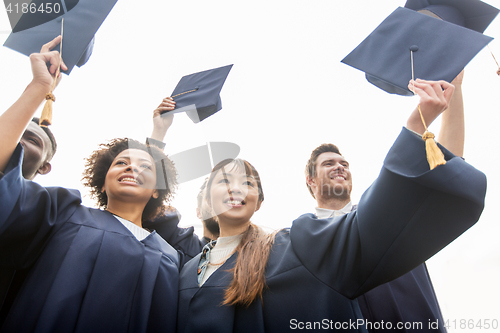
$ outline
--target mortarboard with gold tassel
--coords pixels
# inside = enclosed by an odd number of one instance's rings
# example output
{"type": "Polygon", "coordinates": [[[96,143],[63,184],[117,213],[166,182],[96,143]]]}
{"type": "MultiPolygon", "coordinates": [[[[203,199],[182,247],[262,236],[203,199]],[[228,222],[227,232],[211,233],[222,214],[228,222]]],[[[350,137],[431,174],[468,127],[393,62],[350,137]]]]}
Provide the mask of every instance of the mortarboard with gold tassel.
{"type": "MultiPolygon", "coordinates": [[[[24,12],[20,16],[14,13],[8,15],[12,28],[12,32],[6,40],[4,46],[28,56],[33,53],[39,52],[43,45],[62,33],[62,22],[64,18],[64,28],[66,35],[72,37],[65,40],[65,51],[64,62],[67,68],[64,72],[69,75],[75,66],[79,67],[85,64],[92,54],[96,33],[118,0],[89,0],[67,1],[49,3],[39,0],[32,0],[31,5],[37,10],[24,12]],[[40,6],[47,10],[39,10],[40,6]]],[[[55,80],[53,86],[46,98],[46,103],[42,112],[41,125],[49,125],[51,121],[52,104],[55,100],[53,93],[56,84],[55,80]]],[[[62,51],[62,41],[60,47],[56,46],[54,50],[62,51]]],[[[61,71],[60,67],[56,75],[56,79],[61,71]]]]}
{"type": "MultiPolygon", "coordinates": [[[[33,53],[39,52],[43,45],[50,41],[60,34],[61,29],[60,22],[64,19],[64,28],[66,36],[71,36],[65,40],[65,51],[64,62],[67,68],[64,73],[69,75],[75,66],[80,67],[88,61],[92,53],[95,42],[95,35],[118,0],[94,0],[62,1],[60,5],[56,2],[50,3],[39,0],[32,0],[31,4],[37,8],[42,4],[44,8],[48,6],[53,10],[37,10],[24,13],[19,17],[13,14],[9,16],[12,28],[12,32],[6,40],[4,46],[28,56],[33,53]]],[[[59,50],[57,46],[53,50],[59,50]]]]}
{"type": "MultiPolygon", "coordinates": [[[[414,78],[414,68],[418,78],[431,81],[443,80],[449,82],[453,80],[475,56],[482,49],[493,39],[476,31],[429,16],[422,14],[410,9],[399,7],[384,20],[371,34],[348,55],[344,58],[342,62],[364,72],[367,80],[374,85],[387,92],[407,96],[415,95],[408,87],[408,82],[414,78]]],[[[426,143],[427,158],[431,169],[445,163],[444,158],[434,139],[434,135],[428,131],[425,122],[423,122],[426,131],[423,136],[426,143]]]]}

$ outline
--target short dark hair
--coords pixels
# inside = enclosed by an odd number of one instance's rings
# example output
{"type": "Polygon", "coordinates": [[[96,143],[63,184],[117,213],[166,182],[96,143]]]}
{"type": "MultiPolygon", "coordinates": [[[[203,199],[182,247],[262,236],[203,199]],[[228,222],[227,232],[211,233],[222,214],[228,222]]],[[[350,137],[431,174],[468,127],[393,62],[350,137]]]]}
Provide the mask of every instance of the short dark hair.
{"type": "Polygon", "coordinates": [[[307,182],[307,178],[308,176],[312,178],[316,176],[316,162],[318,157],[322,154],[328,152],[332,152],[338,154],[342,156],[339,149],[336,145],[328,143],[329,144],[322,144],[313,150],[309,159],[306,165],[305,171],[306,181],[306,185],[310,193],[315,200],[316,198],[311,188],[307,182]]]}
{"type": "Polygon", "coordinates": [[[144,209],[142,217],[143,221],[151,219],[165,212],[166,204],[172,197],[177,186],[177,173],[173,163],[160,149],[155,146],[149,146],[133,139],[123,138],[112,140],[108,143],[101,144],[98,150],[94,151],[85,161],[85,168],[82,179],[83,184],[90,188],[90,194],[92,198],[96,199],[99,207],[106,208],[108,199],[106,193],[102,191],[107,173],[114,159],[123,151],[129,149],[137,149],[145,151],[152,156],[155,163],[156,171],[156,189],[158,193],[158,198],[151,198],[144,209]]]}
{"type": "MultiPolygon", "coordinates": [[[[46,126],[40,126],[44,131],[47,135],[51,143],[51,150],[50,150],[46,160],[45,162],[49,162],[53,157],[55,154],[57,149],[57,145],[56,140],[51,130],[46,126]]],[[[39,125],[39,118],[37,117],[33,117],[32,120],[34,122],[38,125],[39,125]]]]}

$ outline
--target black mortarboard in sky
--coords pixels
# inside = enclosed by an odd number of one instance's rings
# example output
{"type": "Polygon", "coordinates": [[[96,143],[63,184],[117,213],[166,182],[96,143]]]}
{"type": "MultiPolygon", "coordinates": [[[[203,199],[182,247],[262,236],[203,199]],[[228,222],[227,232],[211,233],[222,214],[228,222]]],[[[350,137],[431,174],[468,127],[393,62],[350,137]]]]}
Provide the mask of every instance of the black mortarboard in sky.
{"type": "Polygon", "coordinates": [[[497,15],[499,11],[497,8],[478,0],[407,0],[405,7],[416,11],[427,10],[433,13],[443,20],[483,33],[497,15]]]}
{"type": "Polygon", "coordinates": [[[185,112],[194,123],[198,123],[222,109],[222,105],[220,96],[220,92],[227,77],[233,65],[225,66],[192,74],[182,77],[171,96],[176,103],[176,108],[171,113],[185,112]]]}
{"type": "MultiPolygon", "coordinates": [[[[10,17],[12,28],[12,32],[3,45],[26,55],[39,52],[42,46],[61,34],[61,21],[64,17],[63,48],[62,52],[63,60],[68,69],[65,73],[69,74],[75,65],[82,66],[88,59],[92,53],[94,42],[94,36],[97,31],[115,4],[118,0],[60,0],[48,1],[34,0],[30,2],[36,10],[23,14],[18,17],[10,17]],[[47,8],[51,8],[51,13],[47,13],[47,8]]],[[[60,50],[58,46],[53,50],[60,50]]]]}
{"type": "Polygon", "coordinates": [[[409,96],[414,94],[408,89],[408,84],[412,77],[412,69],[414,73],[414,77],[426,80],[443,80],[450,82],[457,76],[476,54],[490,42],[492,38],[472,30],[404,8],[399,7],[380,24],[369,36],[348,55],[341,62],[365,72],[368,81],[387,92],[409,96]]]}

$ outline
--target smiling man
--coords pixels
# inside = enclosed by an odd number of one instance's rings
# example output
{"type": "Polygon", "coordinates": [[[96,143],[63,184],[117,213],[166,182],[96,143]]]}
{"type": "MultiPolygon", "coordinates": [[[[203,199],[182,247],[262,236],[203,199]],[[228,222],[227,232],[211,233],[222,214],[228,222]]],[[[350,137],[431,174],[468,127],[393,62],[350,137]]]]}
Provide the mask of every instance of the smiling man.
{"type": "MultiPolygon", "coordinates": [[[[393,327],[413,322],[418,323],[433,323],[433,331],[445,333],[446,329],[437,298],[425,263],[424,263],[408,273],[392,281],[382,285],[370,291],[358,298],[359,305],[366,321],[377,325],[383,322],[388,323],[393,327]]],[[[310,193],[317,202],[316,214],[318,218],[332,218],[347,214],[356,209],[356,205],[351,203],[352,177],[348,162],[342,155],[338,147],[333,144],[322,144],[312,152],[305,171],[306,179],[306,184],[310,193]]],[[[451,99],[450,107],[443,113],[439,141],[453,153],[457,156],[462,156],[464,143],[464,116],[462,96],[460,91],[463,75],[463,71],[453,82],[458,89],[451,99]]],[[[383,332],[384,330],[367,326],[369,332],[383,332]]],[[[413,329],[401,328],[400,332],[417,332],[413,329]]]]}
{"type": "MultiPolygon", "coordinates": [[[[358,298],[361,310],[366,321],[376,325],[383,323],[390,323],[391,327],[410,322],[435,323],[437,331],[446,332],[443,324],[443,318],[439,306],[425,263],[424,263],[408,273],[388,283],[382,285],[370,291],[358,298]]],[[[330,144],[323,144],[313,150],[306,167],[306,184],[311,194],[317,201],[316,215],[320,218],[332,218],[346,214],[356,209],[356,206],[352,204],[350,196],[352,189],[352,177],[347,160],[342,156],[337,146],[330,144]]],[[[380,332],[385,330],[374,330],[368,324],[367,328],[371,332],[380,332]]],[[[411,330],[400,330],[406,332],[414,332],[411,330]]]]}
{"type": "Polygon", "coordinates": [[[306,184],[312,196],[317,200],[318,208],[321,213],[331,212],[331,210],[347,210],[346,213],[350,211],[352,206],[350,196],[352,188],[352,176],[349,167],[349,163],[340,153],[338,147],[332,144],[322,144],[313,151],[306,167],[306,184]]]}

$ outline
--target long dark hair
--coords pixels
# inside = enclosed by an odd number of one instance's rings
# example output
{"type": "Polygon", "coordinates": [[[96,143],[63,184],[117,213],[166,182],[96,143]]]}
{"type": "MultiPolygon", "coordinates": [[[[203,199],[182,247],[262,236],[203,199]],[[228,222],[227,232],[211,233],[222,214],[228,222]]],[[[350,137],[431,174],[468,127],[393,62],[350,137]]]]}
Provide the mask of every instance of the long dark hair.
{"type": "MultiPolygon", "coordinates": [[[[228,288],[226,289],[223,304],[226,305],[237,305],[248,306],[258,297],[262,298],[263,291],[266,286],[265,277],[265,270],[274,239],[275,233],[269,234],[257,226],[251,223],[248,229],[244,232],[240,243],[235,250],[238,254],[236,264],[232,270],[233,278],[228,288]]],[[[226,159],[215,166],[208,180],[206,194],[209,202],[211,205],[210,192],[213,180],[218,171],[223,169],[231,163],[238,167],[244,168],[247,175],[251,176],[257,181],[259,196],[259,204],[264,201],[264,196],[260,177],[256,169],[247,161],[240,159],[226,159]]]]}

